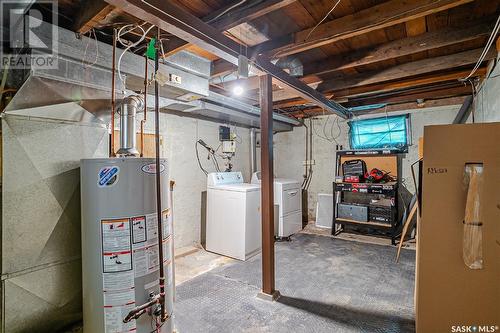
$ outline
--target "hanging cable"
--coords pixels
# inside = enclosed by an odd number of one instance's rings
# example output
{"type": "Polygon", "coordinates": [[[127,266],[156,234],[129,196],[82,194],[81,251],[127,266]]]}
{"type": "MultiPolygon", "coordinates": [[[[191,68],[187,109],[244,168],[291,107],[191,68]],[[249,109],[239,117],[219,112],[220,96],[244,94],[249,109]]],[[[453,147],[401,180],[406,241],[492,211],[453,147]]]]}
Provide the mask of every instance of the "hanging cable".
{"type": "Polygon", "coordinates": [[[337,0],[337,1],[327,14],[314,26],[308,34],[304,41],[307,41],[308,39],[311,35],[317,28],[335,9],[340,2],[342,0],[337,0]]]}
{"type": "Polygon", "coordinates": [[[472,70],[469,74],[469,75],[464,78],[459,79],[459,81],[465,81],[472,77],[476,71],[477,71],[484,60],[491,47],[495,41],[495,38],[498,33],[500,29],[500,15],[499,15],[496,22],[492,32],[488,39],[487,43],[480,56],[477,62],[472,70]]]}
{"type": "Polygon", "coordinates": [[[199,144],[197,140],[195,143],[195,150],[198,163],[198,164],[200,168],[206,176],[208,176],[208,172],[203,167],[201,163],[200,156],[199,158],[198,144],[199,144]]]}
{"type": "Polygon", "coordinates": [[[119,29],[117,39],[122,45],[127,47],[123,51],[119,57],[117,65],[117,69],[118,75],[121,81],[124,82],[124,79],[121,72],[121,62],[124,55],[129,50],[133,47],[137,46],[145,39],[147,35],[154,27],[152,24],[147,30],[142,29],[142,25],[137,25],[129,24],[131,25],[126,25],[119,29]],[[134,42],[125,42],[120,38],[126,34],[136,29],[140,29],[142,32],[142,36],[138,41],[134,42]],[[132,28],[123,32],[123,30],[128,27],[132,27],[132,28]]]}

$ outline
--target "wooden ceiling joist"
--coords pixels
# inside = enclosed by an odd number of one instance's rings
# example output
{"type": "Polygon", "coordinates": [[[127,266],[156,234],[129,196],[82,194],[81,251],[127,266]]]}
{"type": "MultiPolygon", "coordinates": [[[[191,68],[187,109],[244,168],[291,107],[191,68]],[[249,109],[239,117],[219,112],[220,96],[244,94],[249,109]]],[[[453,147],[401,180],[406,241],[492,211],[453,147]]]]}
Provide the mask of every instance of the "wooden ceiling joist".
{"type": "Polygon", "coordinates": [[[304,64],[304,76],[324,74],[360,66],[371,64],[414,54],[424,51],[432,50],[486,37],[490,34],[494,21],[483,21],[469,24],[464,28],[446,28],[438,31],[425,33],[414,37],[409,37],[397,40],[369,49],[365,49],[325,60],[304,64]]]}
{"type": "MultiPolygon", "coordinates": [[[[385,93],[392,91],[423,87],[427,85],[433,85],[444,82],[451,82],[467,76],[470,72],[470,68],[449,73],[435,73],[421,77],[408,79],[401,81],[378,83],[380,84],[357,87],[336,91],[326,96],[334,99],[341,104],[353,99],[369,95],[373,95],[385,93]]],[[[289,99],[275,103],[275,108],[282,109],[307,104],[307,102],[300,98],[289,99]]],[[[487,69],[484,65],[476,71],[475,76],[482,77],[486,76],[487,69]]]]}
{"type": "MultiPolygon", "coordinates": [[[[258,18],[269,13],[287,6],[296,1],[297,0],[265,0],[258,3],[254,6],[249,7],[231,9],[234,5],[234,2],[202,18],[203,21],[209,24],[221,32],[228,30],[242,24],[258,18]]],[[[181,40],[177,40],[169,45],[167,54],[172,54],[185,48],[188,43],[181,40]]]]}
{"type": "MultiPolygon", "coordinates": [[[[328,81],[323,82],[318,86],[318,90],[322,92],[326,92],[364,85],[374,84],[375,83],[406,78],[413,76],[451,69],[476,63],[483,49],[475,49],[467,51],[439,57],[430,58],[412,62],[394,66],[384,70],[334,78],[328,81]]],[[[494,50],[490,50],[484,59],[487,60],[495,58],[497,54],[494,50]]]]}
{"type": "Polygon", "coordinates": [[[469,95],[472,93],[472,89],[470,85],[465,85],[456,83],[449,86],[450,87],[445,86],[442,88],[429,87],[420,91],[412,92],[411,93],[403,92],[398,94],[385,96],[374,96],[370,98],[366,98],[350,101],[344,105],[349,107],[362,106],[378,104],[390,104],[405,103],[419,100],[436,99],[464,95],[469,95]]]}
{"type": "Polygon", "coordinates": [[[279,38],[260,44],[253,48],[253,54],[264,53],[273,57],[281,57],[301,52],[329,44],[334,42],[368,33],[373,31],[409,21],[445,10],[468,3],[474,0],[416,0],[410,1],[392,0],[367,9],[319,25],[316,29],[311,28],[283,36],[279,38]]]}
{"type": "MultiPolygon", "coordinates": [[[[150,0],[147,2],[140,0],[105,0],[109,3],[122,9],[126,12],[157,26],[161,29],[175,35],[204,49],[234,64],[238,64],[238,58],[240,54],[241,45],[230,39],[213,27],[207,24],[178,6],[172,3],[167,3],[162,0],[150,0]]],[[[270,62],[270,60],[264,56],[257,56],[254,60],[255,67],[263,73],[268,73],[288,87],[295,90],[298,95],[327,110],[327,112],[335,113],[343,117],[347,117],[345,109],[337,103],[328,99],[322,94],[296,78],[291,76],[277,66],[270,62]]]]}
{"type": "MultiPolygon", "coordinates": [[[[464,101],[468,96],[464,95],[465,96],[448,97],[436,99],[432,99],[426,100],[422,103],[418,103],[415,101],[388,105],[384,107],[376,109],[363,111],[358,113],[359,115],[387,113],[402,111],[418,110],[425,110],[429,108],[447,106],[457,106],[462,105],[464,101]]],[[[297,118],[301,118],[313,116],[318,116],[323,115],[323,110],[318,108],[314,109],[309,109],[301,111],[296,111],[290,112],[290,116],[291,115],[297,118]]]]}
{"type": "Polygon", "coordinates": [[[86,2],[86,4],[75,19],[74,30],[78,33],[85,34],[95,27],[98,27],[103,20],[116,9],[115,7],[106,3],[101,0],[92,0],[86,2]]]}

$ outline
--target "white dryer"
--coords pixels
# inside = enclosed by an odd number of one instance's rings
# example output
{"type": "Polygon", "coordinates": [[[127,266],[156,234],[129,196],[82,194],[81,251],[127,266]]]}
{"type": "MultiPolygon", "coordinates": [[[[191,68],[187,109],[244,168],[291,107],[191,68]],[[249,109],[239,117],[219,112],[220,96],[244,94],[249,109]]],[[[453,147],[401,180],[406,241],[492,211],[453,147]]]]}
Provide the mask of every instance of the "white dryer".
{"type": "Polygon", "coordinates": [[[206,237],[206,250],[212,252],[241,260],[245,260],[259,252],[261,248],[261,224],[260,201],[260,186],[254,184],[244,183],[241,172],[223,172],[221,173],[209,173],[207,183],[207,214],[206,237]]]}
{"type": "MultiPolygon", "coordinates": [[[[274,181],[274,203],[279,206],[279,223],[277,236],[281,238],[290,236],[302,230],[302,194],[300,182],[291,179],[275,178],[274,181]]],[[[260,185],[261,181],[261,171],[253,173],[251,183],[260,185]]]]}

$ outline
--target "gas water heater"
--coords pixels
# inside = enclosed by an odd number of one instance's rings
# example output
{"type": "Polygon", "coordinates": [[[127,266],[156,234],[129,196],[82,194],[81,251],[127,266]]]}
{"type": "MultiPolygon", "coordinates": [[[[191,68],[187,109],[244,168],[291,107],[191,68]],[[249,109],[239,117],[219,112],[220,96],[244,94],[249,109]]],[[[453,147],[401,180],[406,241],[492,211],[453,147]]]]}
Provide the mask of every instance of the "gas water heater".
{"type": "MultiPolygon", "coordinates": [[[[82,240],[83,309],[84,333],[118,333],[127,332],[148,333],[152,332],[171,333],[173,329],[173,244],[171,213],[169,205],[168,166],[166,159],[160,159],[161,207],[161,226],[158,225],[156,182],[156,160],[152,158],[135,158],[135,141],[128,147],[133,154],[124,154],[120,157],[88,159],[81,160],[82,240]],[[160,295],[160,269],[164,267],[165,289],[164,296],[160,295]],[[159,247],[159,228],[161,228],[163,253],[163,266],[160,262],[159,247]],[[162,316],[162,304],[165,308],[162,316]]],[[[135,110],[129,105],[129,114],[133,113],[134,117],[127,122],[134,128],[127,133],[135,133],[135,110]]],[[[121,150],[127,145],[127,138],[121,136],[121,150]]],[[[137,107],[141,104],[133,101],[132,106],[137,107]]],[[[127,130],[122,126],[125,122],[121,122],[121,131],[127,130]]],[[[126,113],[122,104],[122,116],[126,113]]]]}

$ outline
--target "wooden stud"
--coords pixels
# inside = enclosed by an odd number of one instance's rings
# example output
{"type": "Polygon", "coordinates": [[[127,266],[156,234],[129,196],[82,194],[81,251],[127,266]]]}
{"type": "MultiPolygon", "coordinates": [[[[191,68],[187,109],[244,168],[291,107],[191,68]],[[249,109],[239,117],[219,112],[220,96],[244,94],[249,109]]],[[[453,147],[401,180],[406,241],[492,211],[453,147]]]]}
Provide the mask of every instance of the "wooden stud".
{"type": "Polygon", "coordinates": [[[262,293],[271,296],[276,294],[275,285],[274,229],[274,199],[273,152],[273,116],[272,93],[272,77],[268,74],[260,76],[261,135],[261,208],[262,230],[262,293]]]}

